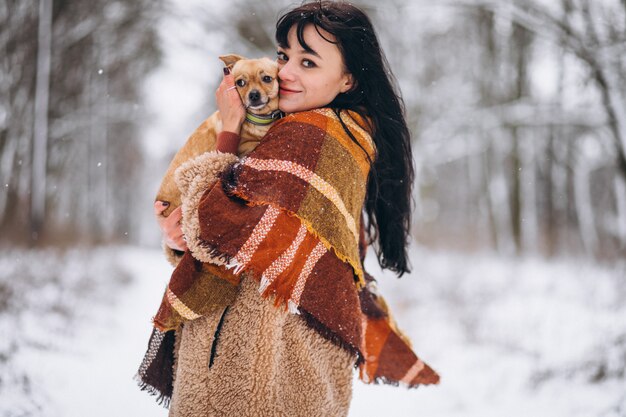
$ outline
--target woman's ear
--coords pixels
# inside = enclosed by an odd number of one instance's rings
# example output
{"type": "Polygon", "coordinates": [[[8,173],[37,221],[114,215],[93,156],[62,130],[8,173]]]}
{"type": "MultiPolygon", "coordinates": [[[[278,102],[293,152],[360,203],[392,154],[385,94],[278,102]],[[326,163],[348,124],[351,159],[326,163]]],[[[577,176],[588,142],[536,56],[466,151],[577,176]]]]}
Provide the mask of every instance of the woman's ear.
{"type": "Polygon", "coordinates": [[[351,90],[355,87],[355,83],[353,75],[350,73],[346,73],[348,74],[345,74],[342,86],[340,90],[341,93],[345,93],[351,90]]]}

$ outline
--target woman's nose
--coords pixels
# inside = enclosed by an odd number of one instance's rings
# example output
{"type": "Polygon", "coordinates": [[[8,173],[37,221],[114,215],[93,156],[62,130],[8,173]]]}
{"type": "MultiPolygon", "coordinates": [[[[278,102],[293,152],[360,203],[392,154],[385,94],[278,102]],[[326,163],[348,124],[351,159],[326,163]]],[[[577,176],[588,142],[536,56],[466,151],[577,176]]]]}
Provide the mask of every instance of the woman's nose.
{"type": "Polygon", "coordinates": [[[283,66],[279,68],[278,74],[278,78],[281,80],[293,80],[293,75],[288,61],[286,64],[282,65],[283,66]]]}

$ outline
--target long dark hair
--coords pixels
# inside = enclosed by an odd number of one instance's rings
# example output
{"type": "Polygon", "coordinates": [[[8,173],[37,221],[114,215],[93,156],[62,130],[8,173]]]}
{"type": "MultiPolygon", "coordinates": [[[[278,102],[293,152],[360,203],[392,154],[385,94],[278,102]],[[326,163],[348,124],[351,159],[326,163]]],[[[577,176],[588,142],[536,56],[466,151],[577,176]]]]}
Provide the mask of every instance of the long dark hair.
{"type": "MultiPolygon", "coordinates": [[[[366,229],[370,244],[377,239],[379,248],[375,249],[380,266],[397,272],[399,278],[409,270],[407,249],[410,232],[412,208],[411,200],[414,177],[413,160],[410,142],[410,133],[405,120],[404,103],[387,61],[381,49],[371,21],[363,11],[349,3],[326,1],[315,1],[306,3],[282,15],[276,25],[276,40],[279,46],[289,47],[288,33],[295,23],[299,44],[306,50],[311,50],[303,38],[304,26],[310,23],[332,34],[342,55],[346,71],[352,74],[355,82],[352,89],[339,95],[327,106],[334,109],[339,118],[341,109],[353,110],[371,119],[371,131],[377,150],[374,162],[370,159],[371,167],[367,185],[365,208],[369,220],[366,229]]],[[[349,130],[344,126],[349,136],[358,143],[349,130]]]]}

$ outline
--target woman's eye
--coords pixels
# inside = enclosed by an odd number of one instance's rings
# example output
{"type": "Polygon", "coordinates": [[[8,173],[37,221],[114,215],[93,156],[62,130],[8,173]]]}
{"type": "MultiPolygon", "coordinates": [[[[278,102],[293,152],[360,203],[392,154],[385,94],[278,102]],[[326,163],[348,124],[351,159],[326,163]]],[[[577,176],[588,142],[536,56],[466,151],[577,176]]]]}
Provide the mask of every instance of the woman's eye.
{"type": "Polygon", "coordinates": [[[246,85],[246,81],[244,79],[240,79],[236,81],[236,85],[240,87],[244,87],[246,85]]]}
{"type": "Polygon", "coordinates": [[[315,66],[315,62],[314,64],[313,61],[306,59],[305,58],[302,62],[306,68],[311,68],[315,66]],[[306,64],[307,63],[309,64],[306,64]]]}
{"type": "Polygon", "coordinates": [[[262,77],[263,82],[268,83],[272,82],[272,77],[267,75],[265,75],[264,77],[263,75],[263,79],[262,77]]]}
{"type": "Polygon", "coordinates": [[[287,60],[287,56],[282,52],[281,51],[277,51],[277,56],[279,60],[285,60],[285,61],[287,60]]]}

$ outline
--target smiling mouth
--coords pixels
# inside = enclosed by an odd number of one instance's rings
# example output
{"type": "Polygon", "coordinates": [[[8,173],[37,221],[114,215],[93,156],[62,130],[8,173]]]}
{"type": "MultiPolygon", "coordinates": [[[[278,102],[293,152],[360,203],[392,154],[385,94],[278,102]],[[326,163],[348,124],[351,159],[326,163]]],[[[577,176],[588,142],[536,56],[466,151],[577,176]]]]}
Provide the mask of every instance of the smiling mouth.
{"type": "Polygon", "coordinates": [[[282,92],[289,93],[297,93],[300,91],[291,90],[286,88],[280,87],[280,91],[282,92]]]}

